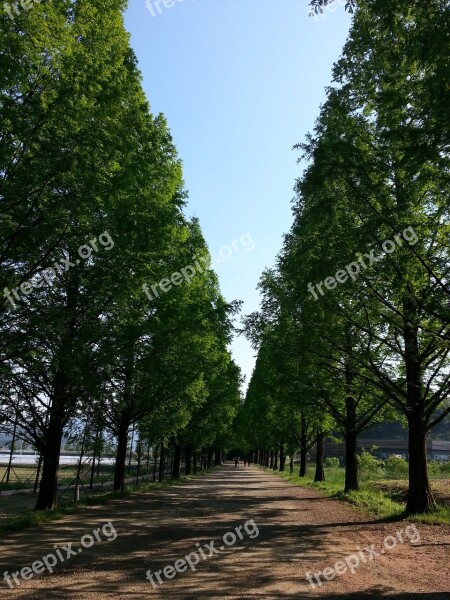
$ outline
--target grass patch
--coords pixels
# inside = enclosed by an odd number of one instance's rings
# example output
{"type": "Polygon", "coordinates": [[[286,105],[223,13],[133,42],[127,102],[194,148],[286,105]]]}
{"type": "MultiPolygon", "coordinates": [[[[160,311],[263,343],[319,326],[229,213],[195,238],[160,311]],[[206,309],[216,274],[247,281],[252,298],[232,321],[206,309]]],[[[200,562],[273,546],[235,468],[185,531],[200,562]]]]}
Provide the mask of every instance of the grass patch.
{"type": "Polygon", "coordinates": [[[4,521],[0,526],[0,534],[21,531],[25,529],[59,519],[69,514],[72,514],[81,508],[81,501],[79,505],[75,504],[71,505],[63,506],[54,511],[37,512],[33,511],[28,511],[22,515],[15,516],[4,520],[4,521]]]}
{"type": "MultiPolygon", "coordinates": [[[[8,484],[2,481],[5,475],[7,468],[4,466],[0,466],[0,491],[20,490],[26,488],[33,488],[35,483],[36,473],[36,467],[32,467],[19,465],[14,465],[10,475],[10,481],[8,484]]],[[[63,488],[74,483],[78,469],[77,465],[62,465],[59,469],[58,484],[59,488],[63,488]]],[[[104,464],[100,466],[99,474],[97,474],[98,467],[96,467],[96,471],[93,482],[95,485],[107,483],[111,481],[113,477],[113,466],[104,464]]],[[[90,481],[91,469],[84,466],[81,471],[80,476],[85,485],[90,481]]],[[[130,470],[127,466],[125,476],[127,478],[136,477],[137,468],[133,465],[130,470]]],[[[140,477],[152,476],[153,469],[141,469],[140,477]]]]}
{"type": "MultiPolygon", "coordinates": [[[[290,474],[289,471],[281,472],[268,468],[260,467],[267,472],[278,476],[295,485],[319,490],[324,496],[347,502],[386,521],[393,521],[405,519],[405,503],[396,501],[385,492],[374,487],[367,481],[362,482],[359,491],[353,491],[347,494],[343,493],[345,472],[343,468],[325,468],[325,482],[315,483],[313,479],[313,469],[309,469],[310,473],[305,478],[300,478],[296,473],[290,474]]],[[[450,524],[450,506],[440,506],[436,512],[431,514],[407,516],[409,521],[436,524],[450,524]]]]}
{"type": "Polygon", "coordinates": [[[411,520],[419,523],[438,524],[443,524],[450,525],[450,506],[440,506],[436,513],[420,515],[415,515],[411,520]]]}

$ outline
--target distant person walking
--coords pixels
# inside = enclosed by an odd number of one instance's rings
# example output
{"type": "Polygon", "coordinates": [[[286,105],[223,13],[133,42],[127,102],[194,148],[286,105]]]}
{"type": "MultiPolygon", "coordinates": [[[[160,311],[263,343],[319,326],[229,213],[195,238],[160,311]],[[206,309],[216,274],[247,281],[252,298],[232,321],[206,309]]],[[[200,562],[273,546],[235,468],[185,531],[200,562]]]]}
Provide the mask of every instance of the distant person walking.
{"type": "Polygon", "coordinates": [[[240,459],[239,457],[235,457],[234,462],[235,460],[235,469],[239,468],[240,466],[240,459]]]}

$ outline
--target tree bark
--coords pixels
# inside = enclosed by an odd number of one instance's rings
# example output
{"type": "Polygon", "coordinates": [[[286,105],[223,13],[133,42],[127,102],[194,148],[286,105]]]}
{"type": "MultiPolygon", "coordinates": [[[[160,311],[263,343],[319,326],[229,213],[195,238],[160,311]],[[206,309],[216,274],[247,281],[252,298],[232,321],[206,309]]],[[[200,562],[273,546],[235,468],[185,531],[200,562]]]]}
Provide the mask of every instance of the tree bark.
{"type": "Polygon", "coordinates": [[[292,449],[290,452],[290,473],[292,474],[294,470],[294,453],[292,449]]]}
{"type": "Polygon", "coordinates": [[[130,423],[124,412],[122,412],[117,435],[118,439],[118,444],[116,454],[116,458],[114,472],[114,491],[125,490],[125,468],[127,455],[128,439],[128,434],[130,423]]]}
{"type": "Polygon", "coordinates": [[[176,443],[174,446],[173,462],[172,467],[172,473],[171,475],[172,479],[179,479],[180,477],[181,454],[181,448],[180,444],[176,443]]]}
{"type": "Polygon", "coordinates": [[[93,458],[91,467],[90,478],[89,489],[93,489],[94,480],[95,474],[95,468],[96,462],[97,452],[99,452],[99,446],[98,448],[99,442],[100,431],[101,430],[97,429],[93,448],[93,458]]]}
{"type": "Polygon", "coordinates": [[[79,496],[81,479],[80,476],[82,467],[82,463],[84,456],[84,452],[86,440],[87,432],[87,422],[84,428],[84,432],[83,437],[78,464],[77,469],[75,484],[74,497],[74,502],[79,502],[79,496]]]}
{"type": "Polygon", "coordinates": [[[274,458],[273,469],[276,470],[278,469],[278,449],[276,449],[274,453],[274,458]]]}
{"type": "Polygon", "coordinates": [[[157,481],[156,480],[157,465],[158,455],[158,446],[155,445],[154,450],[154,455],[153,474],[153,482],[157,481]]]}
{"type": "Polygon", "coordinates": [[[161,441],[160,448],[160,455],[159,472],[159,476],[158,481],[161,482],[164,480],[165,472],[165,448],[164,443],[165,442],[161,441]]]}
{"type": "Polygon", "coordinates": [[[409,485],[406,510],[406,514],[423,514],[436,510],[436,504],[430,486],[428,474],[426,446],[426,419],[423,395],[422,366],[418,341],[417,310],[412,299],[406,298],[403,303],[404,321],[405,361],[407,385],[407,416],[409,428],[408,434],[409,446],[408,450],[409,458],[409,485]]]}
{"type": "Polygon", "coordinates": [[[12,465],[13,456],[15,447],[16,434],[17,430],[17,411],[16,414],[16,418],[15,418],[13,434],[11,445],[9,460],[7,469],[6,474],[6,479],[5,483],[8,484],[10,480],[10,476],[12,465]]]}
{"type": "Polygon", "coordinates": [[[359,484],[357,454],[357,435],[355,429],[352,427],[348,427],[346,432],[345,441],[346,454],[345,459],[345,493],[352,491],[357,491],[359,488],[359,484]]]}
{"type": "Polygon", "coordinates": [[[305,477],[307,473],[307,428],[306,419],[302,412],[301,419],[300,444],[300,466],[299,477],[305,477]]]}
{"type": "Polygon", "coordinates": [[[57,496],[59,464],[62,438],[65,422],[65,414],[64,407],[67,403],[67,382],[62,372],[58,372],[55,379],[54,393],[48,415],[48,423],[46,441],[42,448],[42,455],[43,465],[42,474],[39,491],[35,507],[35,511],[54,510],[57,506],[57,496]]]}
{"type": "Polygon", "coordinates": [[[57,500],[58,478],[60,454],[63,431],[64,426],[60,415],[52,410],[49,422],[46,442],[42,452],[43,465],[42,474],[38,495],[35,507],[36,511],[54,510],[57,506],[57,500]]]}
{"type": "Polygon", "coordinates": [[[185,474],[186,476],[191,474],[192,470],[192,448],[190,444],[188,442],[185,447],[185,474]]]}
{"type": "Polygon", "coordinates": [[[418,411],[414,414],[414,410],[408,419],[409,430],[408,434],[409,438],[409,485],[406,509],[406,514],[420,514],[432,512],[436,509],[436,505],[429,481],[427,461],[426,438],[426,433],[423,423],[422,417],[418,411]]]}
{"type": "MultiPolygon", "coordinates": [[[[346,398],[345,445],[346,449],[345,462],[345,493],[352,491],[357,491],[359,488],[359,484],[357,454],[357,437],[358,435],[356,413],[356,403],[353,394],[353,382],[354,376],[349,363],[347,361],[345,374],[346,392],[346,398]]],[[[349,325],[346,331],[346,345],[350,350],[352,346],[351,331],[349,325]]]]}
{"type": "Polygon", "coordinates": [[[139,484],[140,471],[142,455],[142,444],[140,436],[138,441],[137,448],[137,461],[136,482],[136,486],[140,485],[139,484]]]}
{"type": "Polygon", "coordinates": [[[133,449],[135,430],[135,426],[133,425],[132,433],[131,437],[130,450],[128,463],[128,467],[129,471],[131,471],[132,459],[133,449]]]}
{"type": "Polygon", "coordinates": [[[270,465],[269,465],[272,470],[274,466],[274,452],[272,451],[270,451],[270,465]]]}
{"type": "Polygon", "coordinates": [[[39,482],[40,475],[43,457],[42,458],[42,454],[40,451],[39,458],[37,468],[36,475],[33,492],[33,495],[36,495],[39,482]]]}
{"type": "Polygon", "coordinates": [[[284,472],[285,468],[285,461],[284,444],[282,443],[280,443],[280,463],[279,470],[280,472],[284,472]]]}
{"type": "Polygon", "coordinates": [[[322,430],[318,427],[316,435],[316,461],[315,482],[325,482],[324,463],[324,459],[323,434],[322,430]]]}

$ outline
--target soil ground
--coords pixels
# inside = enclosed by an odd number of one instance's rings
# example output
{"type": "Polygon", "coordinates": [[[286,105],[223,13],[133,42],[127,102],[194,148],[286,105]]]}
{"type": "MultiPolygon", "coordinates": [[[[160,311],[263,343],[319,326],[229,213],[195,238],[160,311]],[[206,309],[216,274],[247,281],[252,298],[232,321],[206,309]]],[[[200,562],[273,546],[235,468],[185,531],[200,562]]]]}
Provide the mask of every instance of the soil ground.
{"type": "MultiPolygon", "coordinates": [[[[258,598],[265,600],[287,598],[358,599],[387,597],[399,600],[450,600],[450,526],[417,524],[420,540],[411,543],[406,535],[407,521],[383,523],[345,503],[323,498],[318,491],[294,486],[253,466],[236,470],[228,463],[217,471],[196,478],[185,484],[143,494],[134,494],[101,506],[88,507],[79,513],[45,525],[8,535],[0,547],[0,574],[16,572],[55,550],[71,542],[77,555],[56,566],[53,574],[37,575],[12,589],[0,578],[1,597],[28,600],[94,600],[113,599],[228,600],[258,598]],[[189,569],[169,580],[162,575],[164,583],[154,588],[146,578],[146,570],[158,571],[198,549],[197,543],[204,549],[205,560],[200,558],[195,571],[189,569]],[[322,585],[312,588],[305,577],[307,572],[316,574],[357,552],[360,548],[367,562],[360,561],[353,574],[348,571],[328,581],[320,575],[322,585]],[[90,548],[81,548],[80,539],[110,521],[114,524],[118,539],[105,542],[105,535],[90,548]],[[235,544],[224,548],[223,535],[246,523],[235,544]],[[396,546],[389,550],[382,545],[388,535],[397,539],[396,546]],[[219,551],[210,557],[204,545],[212,542],[219,551]],[[369,552],[363,548],[373,545],[379,556],[368,560],[369,552]],[[398,541],[397,532],[402,532],[404,543],[398,541]],[[260,533],[250,524],[253,519],[260,533]]],[[[408,529],[412,539],[417,539],[413,529],[408,529]]]]}

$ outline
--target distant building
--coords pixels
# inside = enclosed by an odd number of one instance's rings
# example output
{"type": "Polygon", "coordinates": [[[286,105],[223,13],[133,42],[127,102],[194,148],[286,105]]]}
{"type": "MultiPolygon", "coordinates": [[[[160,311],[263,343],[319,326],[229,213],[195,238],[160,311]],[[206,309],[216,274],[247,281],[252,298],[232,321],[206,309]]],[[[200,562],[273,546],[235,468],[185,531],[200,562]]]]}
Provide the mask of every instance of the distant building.
{"type": "MultiPolygon", "coordinates": [[[[383,439],[359,439],[357,445],[358,452],[361,452],[363,448],[368,451],[374,446],[376,447],[374,454],[380,458],[386,458],[392,455],[398,455],[408,460],[408,439],[395,439],[391,440],[383,439]]],[[[450,460],[450,441],[434,440],[428,440],[427,445],[427,455],[429,460],[450,460]]],[[[324,449],[326,457],[336,457],[343,459],[345,455],[345,443],[325,442],[324,449]]]]}

